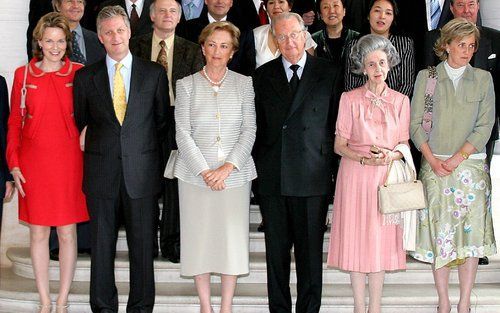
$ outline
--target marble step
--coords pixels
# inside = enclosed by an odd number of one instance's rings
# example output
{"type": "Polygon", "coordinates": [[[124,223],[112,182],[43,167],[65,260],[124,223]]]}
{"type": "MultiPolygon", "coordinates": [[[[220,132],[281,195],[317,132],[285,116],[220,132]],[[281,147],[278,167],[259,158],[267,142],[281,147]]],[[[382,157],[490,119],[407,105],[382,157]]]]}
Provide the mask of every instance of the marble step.
{"type": "MultiPolygon", "coordinates": [[[[263,232],[258,232],[257,229],[259,225],[260,221],[259,223],[251,223],[249,227],[249,236],[250,242],[249,240],[250,245],[249,246],[250,252],[265,252],[265,241],[263,232]]],[[[128,249],[125,229],[122,227],[119,231],[117,241],[117,251],[125,252],[129,250],[128,249]]],[[[323,244],[323,251],[328,251],[328,247],[330,235],[329,230],[325,234],[323,244]]],[[[158,239],[159,237],[159,231],[158,233],[158,239]]]]}
{"type": "MultiPolygon", "coordinates": [[[[250,223],[254,224],[258,224],[261,222],[262,218],[260,213],[259,206],[255,204],[251,204],[253,205],[250,205],[250,223]]],[[[331,204],[329,205],[328,218],[331,218],[331,216],[333,205],[331,204]]],[[[162,211],[162,208],[163,206],[160,200],[160,211],[162,211]]]]}
{"type": "MultiPolygon", "coordinates": [[[[384,289],[382,304],[384,313],[399,313],[407,311],[414,313],[424,313],[435,312],[437,298],[433,284],[419,284],[415,285],[397,284],[387,284],[384,289]]],[[[1,268],[0,273],[0,312],[13,313],[35,312],[38,299],[34,280],[21,277],[16,275],[7,268],[1,268]]],[[[198,300],[193,281],[187,279],[178,283],[156,283],[155,312],[172,313],[199,313],[198,300]]],[[[267,291],[265,283],[254,284],[238,283],[234,301],[234,312],[243,313],[261,313],[268,312],[267,303],[267,291]]],[[[349,284],[325,284],[323,288],[322,307],[321,312],[334,313],[352,313],[353,307],[352,293],[349,284]]],[[[500,284],[476,284],[472,294],[472,312],[479,313],[500,313],[500,284]]],[[[85,282],[73,282],[69,298],[70,307],[69,312],[90,313],[89,300],[89,284],[85,282]]],[[[128,290],[128,283],[118,283],[120,312],[125,312],[128,290]]],[[[213,305],[216,311],[220,302],[220,290],[219,285],[213,285],[212,292],[213,305]]],[[[459,292],[458,285],[451,283],[450,288],[450,296],[453,306],[457,304],[459,292]]],[[[51,282],[51,298],[55,300],[58,287],[58,282],[51,282]]],[[[295,285],[291,284],[292,297],[295,303],[295,285]]]]}
{"type": "MultiPolygon", "coordinates": [[[[409,257],[407,259],[407,270],[387,273],[386,278],[386,284],[407,284],[411,285],[422,284],[432,284],[433,280],[430,265],[425,263],[419,262],[409,257]]],[[[34,279],[32,264],[28,248],[12,248],[7,251],[7,256],[12,262],[12,270],[15,274],[25,278],[34,279]]],[[[164,259],[155,260],[155,281],[159,283],[181,283],[187,280],[180,276],[180,265],[172,263],[164,259]]],[[[238,280],[242,283],[258,284],[266,281],[266,265],[264,253],[250,253],[250,274],[242,277],[238,280]]],[[[480,266],[477,274],[476,283],[495,283],[500,285],[500,257],[496,256],[489,259],[491,264],[484,266],[480,266]]],[[[118,252],[115,262],[115,277],[117,282],[127,282],[129,279],[129,267],[128,256],[126,252],[118,252]]],[[[349,284],[349,277],[348,273],[326,267],[326,263],[324,263],[323,280],[324,284],[349,284]]],[[[74,280],[84,282],[89,281],[90,273],[90,257],[78,257],[77,267],[74,280]]],[[[49,265],[49,276],[51,280],[56,281],[59,279],[59,262],[51,261],[49,265]]],[[[453,270],[450,279],[450,283],[458,283],[458,275],[456,270],[453,270]]],[[[296,283],[295,267],[292,262],[292,272],[291,279],[292,283],[296,283]]],[[[212,278],[214,282],[220,281],[219,277],[215,276],[212,278]]],[[[326,260],[326,253],[323,258],[326,260]]]]}

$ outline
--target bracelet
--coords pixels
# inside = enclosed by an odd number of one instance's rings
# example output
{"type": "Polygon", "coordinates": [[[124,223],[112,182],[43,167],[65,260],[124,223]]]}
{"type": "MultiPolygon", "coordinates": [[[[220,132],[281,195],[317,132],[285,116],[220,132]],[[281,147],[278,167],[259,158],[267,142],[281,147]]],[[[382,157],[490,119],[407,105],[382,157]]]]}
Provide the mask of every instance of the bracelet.
{"type": "Polygon", "coordinates": [[[469,158],[470,154],[466,153],[468,152],[463,151],[459,151],[460,157],[461,155],[463,159],[466,160],[469,158]]]}
{"type": "Polygon", "coordinates": [[[365,165],[364,162],[365,157],[361,157],[360,161],[359,162],[360,164],[364,166],[365,165]]]}

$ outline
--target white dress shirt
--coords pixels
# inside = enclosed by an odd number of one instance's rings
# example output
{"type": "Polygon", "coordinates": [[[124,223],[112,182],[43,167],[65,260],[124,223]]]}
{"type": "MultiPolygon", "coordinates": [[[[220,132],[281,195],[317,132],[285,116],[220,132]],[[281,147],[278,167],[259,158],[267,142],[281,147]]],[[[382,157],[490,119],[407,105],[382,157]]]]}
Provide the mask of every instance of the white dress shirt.
{"type": "MultiPolygon", "coordinates": [[[[298,78],[301,79],[301,78],[306,61],[307,57],[307,53],[308,52],[304,51],[302,56],[296,64],[300,66],[299,67],[297,71],[298,78]]],[[[291,79],[293,75],[293,70],[290,69],[291,63],[283,57],[282,60],[283,65],[285,70],[288,82],[290,82],[291,79]]]]}

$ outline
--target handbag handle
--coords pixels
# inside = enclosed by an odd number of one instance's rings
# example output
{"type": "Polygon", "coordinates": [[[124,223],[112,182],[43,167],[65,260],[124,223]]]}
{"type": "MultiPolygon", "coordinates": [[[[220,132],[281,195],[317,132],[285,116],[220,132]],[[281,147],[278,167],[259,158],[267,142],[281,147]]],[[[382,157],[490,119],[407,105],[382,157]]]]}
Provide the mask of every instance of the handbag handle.
{"type": "MultiPolygon", "coordinates": [[[[393,152],[400,152],[403,156],[404,159],[406,163],[410,168],[410,171],[412,175],[412,179],[414,183],[415,182],[417,181],[416,170],[411,153],[409,146],[405,144],[398,144],[393,150],[393,152]]],[[[391,168],[392,169],[393,159],[389,164],[384,184],[384,186],[388,186],[388,180],[390,172],[391,168]]]]}

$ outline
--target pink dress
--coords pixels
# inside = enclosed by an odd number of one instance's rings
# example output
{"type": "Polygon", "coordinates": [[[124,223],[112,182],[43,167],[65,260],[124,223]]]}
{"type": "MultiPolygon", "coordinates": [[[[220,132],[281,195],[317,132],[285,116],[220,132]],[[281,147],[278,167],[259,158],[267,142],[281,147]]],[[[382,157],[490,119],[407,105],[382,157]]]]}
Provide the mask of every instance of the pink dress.
{"type": "MultiPolygon", "coordinates": [[[[337,178],[327,265],[347,271],[367,273],[406,269],[406,254],[402,247],[402,229],[397,225],[385,225],[383,215],[379,213],[377,205],[377,187],[382,184],[386,174],[387,166],[374,166],[362,165],[357,161],[342,157],[337,178]]],[[[343,93],[340,102],[335,134],[347,139],[349,147],[359,153],[369,156],[370,145],[374,145],[392,150],[398,143],[409,139],[409,129],[410,109],[408,97],[387,87],[380,98],[368,90],[365,85],[351,91],[343,93]]]]}

